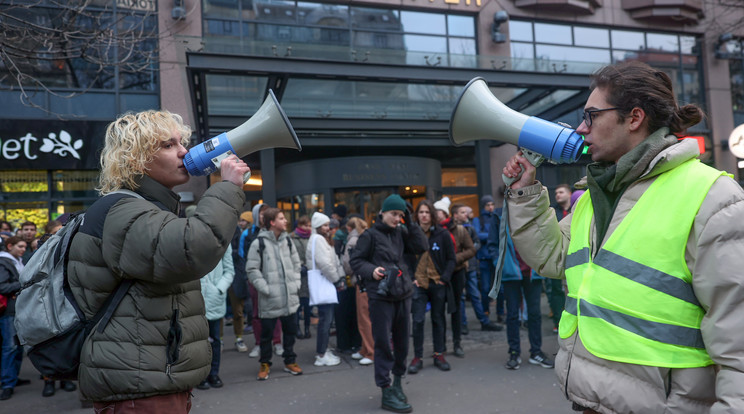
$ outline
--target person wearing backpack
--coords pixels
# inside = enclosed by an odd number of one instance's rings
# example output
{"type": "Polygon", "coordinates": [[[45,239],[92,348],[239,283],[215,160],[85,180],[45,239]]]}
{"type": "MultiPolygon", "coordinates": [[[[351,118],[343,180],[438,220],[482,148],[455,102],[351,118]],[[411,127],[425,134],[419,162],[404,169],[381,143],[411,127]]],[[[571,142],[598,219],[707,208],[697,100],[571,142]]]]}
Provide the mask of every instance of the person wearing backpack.
{"type": "Polygon", "coordinates": [[[136,192],[140,197],[122,197],[109,207],[104,196],[86,211],[84,222],[73,239],[69,254],[68,279],[73,296],[87,318],[92,318],[124,278],[133,281],[104,330],[94,330],[85,340],[80,357],[79,388],[84,398],[91,400],[97,413],[187,413],[191,406],[190,390],[209,375],[212,353],[208,338],[209,333],[199,279],[217,266],[227,250],[244,202],[243,175],[251,169],[233,154],[220,162],[221,181],[211,185],[199,200],[192,218],[179,218],[179,198],[172,188],[186,183],[190,178],[184,165],[191,130],[178,115],[165,111],[150,111],[124,114],[107,127],[102,154],[99,193],[104,195],[123,189],[136,192]]]}
{"type": "Polygon", "coordinates": [[[413,292],[412,272],[404,259],[404,254],[420,255],[428,250],[427,238],[419,226],[411,221],[411,215],[404,200],[398,194],[392,194],[384,200],[378,219],[371,228],[360,235],[350,260],[351,269],[361,277],[368,293],[370,317],[374,342],[375,383],[382,391],[381,407],[386,410],[397,412],[412,412],[412,407],[402,389],[402,376],[406,371],[406,360],[408,352],[410,329],[411,299],[413,292]],[[389,378],[392,370],[393,381],[389,378]],[[405,217],[405,225],[400,224],[405,217]]]}
{"type": "Polygon", "coordinates": [[[260,352],[260,368],[256,380],[263,381],[269,378],[272,355],[272,340],[274,327],[280,319],[283,335],[283,348],[284,371],[294,375],[302,375],[302,370],[296,362],[296,355],[293,348],[297,335],[296,312],[299,307],[298,293],[301,285],[301,264],[299,256],[291,241],[287,232],[287,219],[279,208],[269,207],[263,214],[263,227],[255,240],[251,244],[247,255],[246,272],[251,283],[258,293],[258,313],[261,323],[260,352]]]}
{"type": "MultiPolygon", "coordinates": [[[[253,241],[256,240],[262,228],[263,218],[264,211],[269,208],[269,204],[259,203],[252,208],[253,225],[242,232],[239,243],[239,253],[242,263],[240,264],[245,270],[248,250],[253,241]]],[[[253,330],[254,342],[254,346],[249,353],[249,357],[255,358],[260,356],[260,341],[262,330],[262,324],[259,316],[258,307],[258,293],[253,285],[249,282],[248,287],[252,305],[251,312],[251,323],[253,330]]],[[[281,343],[281,323],[278,321],[273,330],[273,337],[274,351],[277,356],[282,356],[283,351],[283,347],[281,343]]]]}
{"type": "Polygon", "coordinates": [[[0,395],[0,400],[6,400],[12,397],[14,389],[17,384],[22,358],[22,348],[17,346],[15,338],[16,334],[14,324],[16,295],[21,288],[18,276],[25,266],[22,259],[27,247],[26,241],[19,237],[13,236],[6,240],[7,251],[0,252],[0,295],[4,296],[7,302],[5,310],[0,312],[0,336],[2,340],[0,363],[0,381],[3,389],[0,395]]]}

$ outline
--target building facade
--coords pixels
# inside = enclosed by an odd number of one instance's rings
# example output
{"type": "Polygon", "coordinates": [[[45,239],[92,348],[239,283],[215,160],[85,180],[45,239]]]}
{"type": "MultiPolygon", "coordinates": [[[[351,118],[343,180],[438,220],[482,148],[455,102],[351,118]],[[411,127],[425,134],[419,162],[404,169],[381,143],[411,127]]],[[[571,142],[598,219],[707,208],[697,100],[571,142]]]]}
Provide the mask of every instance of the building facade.
{"type": "MultiPolygon", "coordinates": [[[[19,117],[34,126],[48,125],[52,130],[32,130],[33,137],[61,135],[59,123],[106,122],[123,110],[157,106],[185,116],[194,128],[194,145],[244,123],[259,109],[271,88],[300,138],[302,152],[284,148],[261,149],[243,157],[253,169],[253,179],[244,187],[252,204],[260,200],[278,205],[294,218],[343,203],[352,211],[371,219],[387,195],[397,191],[414,205],[421,199],[446,196],[472,206],[478,215],[478,198],[486,193],[498,197],[504,191],[499,170],[516,149],[497,138],[453,146],[449,139],[449,118],[464,85],[473,77],[484,77],[495,97],[515,111],[577,126],[588,94],[589,75],[604,64],[639,59],[670,74],[680,102],[700,104],[709,115],[704,122],[687,132],[704,142],[704,161],[739,176],[739,161],[728,149],[729,134],[744,120],[742,46],[744,5],[704,2],[700,0],[384,0],[369,1],[209,0],[160,0],[151,6],[157,13],[159,61],[148,90],[137,89],[137,99],[127,99],[132,92],[121,79],[113,89],[95,88],[80,97],[102,93],[124,102],[110,112],[73,103],[82,119],[59,121],[12,102],[13,90],[4,101],[20,112],[0,116],[0,136],[7,147],[8,137],[19,142],[11,145],[20,160],[23,148],[48,141],[25,139],[25,131],[9,129],[19,117]]],[[[0,167],[0,178],[4,186],[0,208],[6,211],[42,203],[53,215],[86,205],[96,173],[95,164],[52,164],[35,161],[7,163],[7,156],[0,167]],[[57,179],[67,174],[88,179],[78,185],[85,194],[71,198],[59,193],[57,179]],[[22,189],[25,180],[47,181],[46,193],[6,190],[6,181],[22,189]]],[[[587,159],[571,165],[545,165],[539,169],[539,179],[549,187],[579,180],[587,159]]],[[[210,183],[220,177],[195,177],[178,191],[198,197],[210,183]]],[[[83,126],[92,143],[101,140],[100,127],[83,126]]]]}

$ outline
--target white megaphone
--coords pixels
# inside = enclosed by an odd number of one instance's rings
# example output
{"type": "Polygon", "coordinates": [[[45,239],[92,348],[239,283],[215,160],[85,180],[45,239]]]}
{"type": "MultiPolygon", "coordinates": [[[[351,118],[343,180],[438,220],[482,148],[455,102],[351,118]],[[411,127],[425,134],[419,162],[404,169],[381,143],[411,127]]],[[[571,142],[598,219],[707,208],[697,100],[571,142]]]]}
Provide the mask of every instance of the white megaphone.
{"type": "MultiPolygon", "coordinates": [[[[184,160],[184,164],[189,174],[193,176],[201,176],[210,174],[217,171],[222,160],[232,154],[236,155],[241,158],[256,151],[269,148],[292,148],[301,151],[301,144],[286,115],[282,109],[272,90],[269,90],[269,95],[255,114],[247,121],[235,128],[210,139],[190,149],[184,160]]],[[[244,175],[244,183],[250,178],[250,171],[244,175]]]]}
{"type": "MultiPolygon", "coordinates": [[[[462,92],[452,113],[449,128],[449,140],[457,146],[470,141],[481,140],[498,140],[514,144],[527,151],[523,151],[532,164],[536,165],[545,159],[554,163],[572,163],[578,159],[583,149],[583,137],[569,127],[517,112],[508,107],[497,99],[490,91],[487,84],[483,78],[478,77],[471,80],[462,92]]],[[[505,177],[505,181],[515,181],[505,177]]]]}

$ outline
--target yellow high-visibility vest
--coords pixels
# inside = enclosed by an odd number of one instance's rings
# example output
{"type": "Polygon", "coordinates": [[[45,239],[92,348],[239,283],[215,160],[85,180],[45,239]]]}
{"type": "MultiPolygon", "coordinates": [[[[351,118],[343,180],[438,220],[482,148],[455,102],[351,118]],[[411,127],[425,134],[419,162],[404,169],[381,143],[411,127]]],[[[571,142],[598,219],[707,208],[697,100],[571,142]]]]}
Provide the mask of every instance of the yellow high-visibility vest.
{"type": "Polygon", "coordinates": [[[628,213],[595,256],[591,258],[590,235],[594,213],[589,190],[578,200],[571,224],[571,239],[565,264],[568,290],[566,309],[562,314],[559,329],[560,338],[568,338],[578,329],[581,340],[588,351],[600,358],[621,362],[671,368],[701,367],[713,364],[705,348],[699,326],[705,313],[693,291],[691,274],[685,262],[685,249],[695,216],[714,181],[724,174],[695,160],[690,160],[673,169],[658,176],[628,213]]]}

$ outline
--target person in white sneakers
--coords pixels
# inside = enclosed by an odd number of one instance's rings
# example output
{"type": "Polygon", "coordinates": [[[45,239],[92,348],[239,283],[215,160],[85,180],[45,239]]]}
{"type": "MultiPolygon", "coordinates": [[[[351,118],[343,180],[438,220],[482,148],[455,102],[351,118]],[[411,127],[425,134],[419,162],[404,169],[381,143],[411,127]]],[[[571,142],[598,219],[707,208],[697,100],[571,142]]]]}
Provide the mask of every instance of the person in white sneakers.
{"type": "MultiPolygon", "coordinates": [[[[312,234],[307,246],[306,257],[308,269],[317,269],[332,283],[336,283],[345,276],[345,272],[334,249],[329,225],[330,217],[316,211],[311,218],[312,234]]],[[[316,347],[316,355],[314,366],[334,366],[340,364],[341,360],[328,349],[331,322],[335,304],[317,304],[319,320],[316,347]]],[[[309,290],[313,291],[312,281],[309,281],[309,290]]]]}

